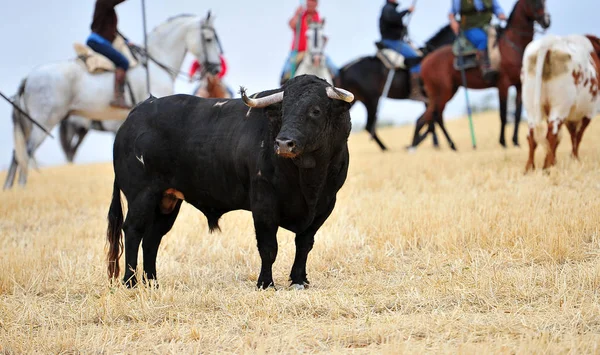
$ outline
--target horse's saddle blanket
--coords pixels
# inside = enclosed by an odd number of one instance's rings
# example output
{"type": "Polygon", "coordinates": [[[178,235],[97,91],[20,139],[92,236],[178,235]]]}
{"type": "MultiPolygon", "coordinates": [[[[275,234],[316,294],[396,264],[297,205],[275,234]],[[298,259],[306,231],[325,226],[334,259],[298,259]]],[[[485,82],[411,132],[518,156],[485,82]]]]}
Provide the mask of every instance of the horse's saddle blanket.
{"type": "MultiPolygon", "coordinates": [[[[488,33],[488,53],[490,60],[491,68],[496,71],[499,70],[501,60],[501,56],[497,40],[497,26],[487,26],[483,29],[488,33]]],[[[477,50],[474,46],[462,33],[453,43],[453,54],[458,57],[461,52],[464,57],[476,56],[477,50]]],[[[468,60],[467,57],[464,62],[466,67],[477,66],[476,60],[468,60]]]]}
{"type": "MultiPolygon", "coordinates": [[[[378,49],[376,53],[376,57],[380,59],[387,69],[390,70],[407,69],[407,66],[405,62],[405,57],[391,48],[387,48],[382,42],[375,42],[378,49]]],[[[413,47],[421,57],[422,55],[421,51],[413,46],[413,47]]]]}
{"type": "MultiPolygon", "coordinates": [[[[109,72],[116,70],[114,63],[109,59],[100,53],[96,52],[86,45],[77,42],[73,45],[78,57],[85,65],[88,71],[93,74],[110,71],[109,72]]],[[[117,36],[112,46],[125,56],[129,62],[129,68],[135,67],[138,63],[125,41],[121,36],[117,36]]]]}

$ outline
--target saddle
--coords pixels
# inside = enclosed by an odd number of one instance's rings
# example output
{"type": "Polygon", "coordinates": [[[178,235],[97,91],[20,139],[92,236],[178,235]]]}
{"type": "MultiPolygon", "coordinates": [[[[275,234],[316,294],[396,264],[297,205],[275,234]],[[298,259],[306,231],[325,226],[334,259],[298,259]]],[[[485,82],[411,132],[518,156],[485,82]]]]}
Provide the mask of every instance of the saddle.
{"type": "MultiPolygon", "coordinates": [[[[416,60],[412,58],[407,59],[402,55],[394,50],[385,46],[382,42],[375,42],[377,49],[376,56],[384,65],[388,70],[393,70],[408,69],[412,65],[417,64],[409,62],[416,60]]],[[[417,48],[413,47],[416,52],[422,57],[422,52],[417,48]]],[[[418,62],[419,61],[423,58],[418,58],[418,62]]]]}
{"type": "MultiPolygon", "coordinates": [[[[479,66],[476,59],[477,50],[471,42],[461,33],[456,39],[453,44],[452,49],[454,56],[454,67],[456,70],[469,69],[479,66]],[[460,65],[458,56],[462,52],[463,59],[462,65],[460,65]]],[[[493,70],[498,71],[500,67],[501,56],[497,40],[497,26],[487,26],[483,29],[487,32],[488,38],[488,51],[491,67],[493,70]]]]}
{"type": "MultiPolygon", "coordinates": [[[[96,74],[106,72],[112,72],[116,70],[114,63],[109,59],[100,53],[96,52],[86,45],[81,43],[75,42],[73,46],[79,60],[83,62],[89,73],[96,74]]],[[[138,65],[138,62],[133,55],[131,51],[121,36],[117,36],[113,43],[113,47],[125,56],[129,62],[129,68],[132,68],[138,65]]]]}

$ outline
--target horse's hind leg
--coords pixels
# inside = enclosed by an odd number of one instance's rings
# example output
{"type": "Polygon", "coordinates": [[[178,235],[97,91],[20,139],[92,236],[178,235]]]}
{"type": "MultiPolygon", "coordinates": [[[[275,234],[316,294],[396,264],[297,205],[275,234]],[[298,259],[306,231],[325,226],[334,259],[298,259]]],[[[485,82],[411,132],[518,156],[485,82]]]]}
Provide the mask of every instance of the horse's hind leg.
{"type": "Polygon", "coordinates": [[[437,111],[433,113],[436,121],[442,130],[448,142],[451,149],[455,151],[457,150],[455,145],[451,138],[450,138],[449,134],[446,129],[443,121],[443,117],[441,113],[437,111]]]}
{"type": "Polygon", "coordinates": [[[384,152],[387,148],[379,138],[376,133],[377,108],[378,106],[379,98],[372,99],[368,100],[369,104],[365,104],[367,111],[367,120],[366,129],[375,141],[384,152]]]}
{"type": "Polygon", "coordinates": [[[5,182],[4,186],[4,190],[10,189],[13,186],[16,175],[18,164],[16,160],[15,153],[13,149],[12,159],[10,165],[5,182]]]}
{"type": "Polygon", "coordinates": [[[433,144],[434,148],[439,149],[439,141],[435,128],[435,124],[432,120],[432,122],[430,122],[428,126],[428,130],[426,134],[429,133],[433,134],[432,135],[433,144]]]}

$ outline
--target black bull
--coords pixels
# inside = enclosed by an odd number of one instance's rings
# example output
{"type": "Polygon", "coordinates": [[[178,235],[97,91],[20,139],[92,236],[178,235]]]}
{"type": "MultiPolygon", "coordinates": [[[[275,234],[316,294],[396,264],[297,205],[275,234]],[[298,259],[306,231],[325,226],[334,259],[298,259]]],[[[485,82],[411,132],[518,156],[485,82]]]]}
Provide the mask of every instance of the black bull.
{"type": "Polygon", "coordinates": [[[210,230],[219,229],[218,220],[225,213],[235,210],[247,210],[252,212],[258,248],[262,264],[257,286],[263,289],[273,285],[272,268],[278,249],[276,234],[280,226],[295,233],[296,253],[290,276],[292,286],[302,288],[309,284],[306,273],[307,257],[313,246],[315,234],[331,213],[336,201],[336,195],[346,179],[349,161],[347,142],[351,128],[349,110],[353,95],[345,90],[338,90],[314,76],[300,76],[291,80],[280,89],[260,93],[254,99],[248,98],[242,89],[242,99],[205,99],[187,95],[175,95],[162,98],[150,98],[134,109],[118,132],[114,144],[114,189],[108,217],[108,271],[111,278],[118,278],[122,231],[125,232],[125,272],[123,282],[128,286],[135,286],[138,250],[142,242],[144,274],[147,280],[156,280],[156,256],[161,239],[172,227],[184,200],[198,209],[207,217],[210,230]],[[124,222],[119,191],[125,195],[128,203],[127,217],[124,222]]]}

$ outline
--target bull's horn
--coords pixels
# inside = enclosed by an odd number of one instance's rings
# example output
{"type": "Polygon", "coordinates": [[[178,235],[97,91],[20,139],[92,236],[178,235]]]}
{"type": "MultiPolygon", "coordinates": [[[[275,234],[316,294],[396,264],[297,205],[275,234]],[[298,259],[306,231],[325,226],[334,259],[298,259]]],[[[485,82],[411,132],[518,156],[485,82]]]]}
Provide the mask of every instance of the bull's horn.
{"type": "Polygon", "coordinates": [[[326,89],[327,95],[329,98],[341,100],[350,103],[354,100],[354,95],[350,92],[346,90],[340,88],[328,86],[326,89]]]}
{"type": "Polygon", "coordinates": [[[250,98],[246,95],[246,90],[241,87],[240,92],[243,102],[248,106],[254,108],[263,108],[273,104],[278,103],[283,101],[283,91],[278,92],[265,97],[260,98],[256,99],[250,98]]]}

